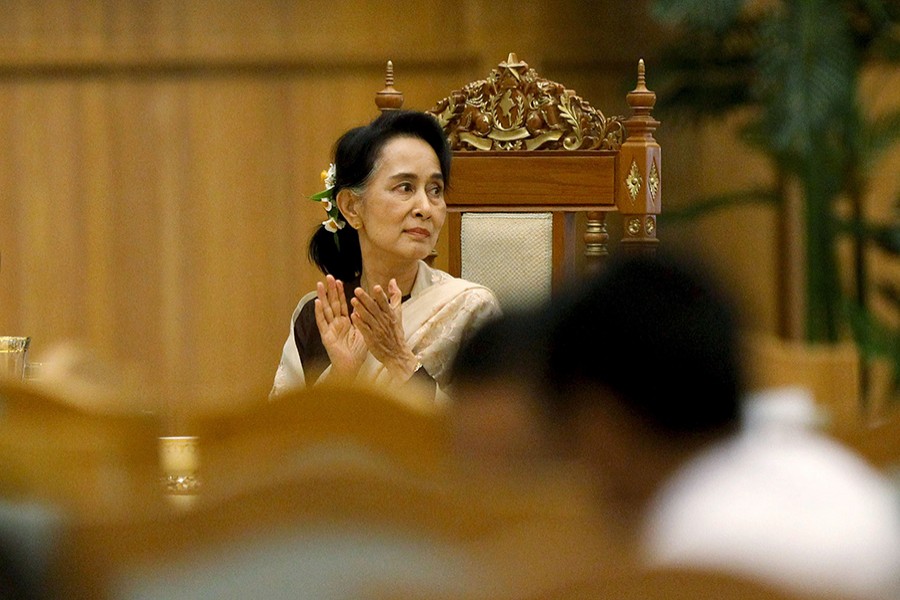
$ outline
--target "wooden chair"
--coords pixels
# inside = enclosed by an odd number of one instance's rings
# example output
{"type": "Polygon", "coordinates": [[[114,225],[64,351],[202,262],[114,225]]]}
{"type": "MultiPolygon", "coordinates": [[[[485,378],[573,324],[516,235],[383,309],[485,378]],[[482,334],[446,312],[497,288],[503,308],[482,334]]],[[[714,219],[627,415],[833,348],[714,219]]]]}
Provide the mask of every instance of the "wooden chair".
{"type": "Polygon", "coordinates": [[[876,468],[893,478],[900,481],[900,407],[894,407],[888,413],[870,422],[865,422],[854,428],[846,428],[836,433],[837,438],[865,459],[876,468]]]}
{"type": "Polygon", "coordinates": [[[157,443],[162,426],[154,415],[141,413],[115,414],[94,412],[68,402],[67,398],[35,384],[5,381],[0,384],[0,494],[6,501],[34,503],[82,520],[99,520],[129,513],[162,498],[157,443]]]}
{"type": "Polygon", "coordinates": [[[821,425],[828,431],[840,435],[858,430],[865,423],[859,384],[861,367],[858,347],[852,343],[814,345],[799,341],[785,340],[773,335],[760,333],[751,333],[745,337],[743,350],[747,367],[748,387],[754,391],[784,387],[799,387],[808,391],[827,421],[821,425]]]}
{"type": "Polygon", "coordinates": [[[184,434],[197,437],[199,447],[199,473],[202,501],[244,493],[277,480],[293,478],[312,469],[328,468],[368,468],[375,464],[399,472],[427,474],[440,469],[449,449],[447,414],[432,402],[423,402],[414,394],[390,393],[360,385],[322,384],[286,394],[275,400],[262,399],[247,403],[235,411],[188,417],[184,434]]]}
{"type": "Polygon", "coordinates": [[[512,588],[529,594],[554,581],[589,572],[605,543],[590,528],[593,500],[573,477],[560,476],[520,481],[471,478],[443,465],[448,458],[443,415],[423,410],[381,390],[323,385],[310,388],[227,415],[197,416],[188,432],[199,437],[201,486],[190,510],[141,512],[115,522],[75,523],[60,542],[55,564],[58,597],[85,598],[339,597],[344,598],[493,598],[512,588]]]}
{"type": "MultiPolygon", "coordinates": [[[[661,151],[652,134],[659,124],[650,114],[657,96],[646,87],[644,61],[638,61],[637,87],[625,97],[632,112],[631,117],[606,116],[565,85],[544,78],[512,53],[483,79],[468,83],[439,100],[428,111],[438,119],[448,137],[454,155],[451,182],[447,197],[448,270],[453,274],[491,286],[506,308],[545,300],[567,282],[596,267],[611,250],[606,214],[616,212],[622,217],[622,235],[618,246],[624,251],[652,252],[657,244],[657,217],[661,210],[661,151]]],[[[385,88],[376,95],[376,104],[382,111],[402,108],[403,95],[393,88],[393,66],[389,61],[385,88]]]]}

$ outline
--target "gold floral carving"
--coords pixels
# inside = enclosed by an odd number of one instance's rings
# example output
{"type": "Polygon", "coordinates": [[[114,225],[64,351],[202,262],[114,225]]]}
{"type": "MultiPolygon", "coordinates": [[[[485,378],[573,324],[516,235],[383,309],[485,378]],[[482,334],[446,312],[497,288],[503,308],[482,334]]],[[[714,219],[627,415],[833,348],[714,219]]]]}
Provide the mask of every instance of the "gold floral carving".
{"type": "Polygon", "coordinates": [[[638,235],[641,231],[641,221],[638,217],[633,217],[628,220],[627,225],[627,231],[630,235],[634,236],[638,235]]]}
{"type": "Polygon", "coordinates": [[[654,216],[647,216],[645,220],[645,224],[644,228],[648,235],[653,235],[656,229],[656,222],[654,216]]]}
{"type": "Polygon", "coordinates": [[[618,150],[625,138],[625,129],[622,117],[608,117],[563,85],[543,78],[514,54],[510,54],[507,60],[499,64],[485,79],[472,82],[438,102],[428,111],[436,117],[447,134],[452,150],[513,151],[530,150],[618,150]]]}
{"type": "Polygon", "coordinates": [[[625,184],[631,197],[632,201],[636,200],[643,182],[636,161],[633,160],[629,172],[626,177],[625,184]]]}
{"type": "Polygon", "coordinates": [[[651,199],[655,202],[659,191],[660,181],[659,173],[655,161],[651,165],[650,172],[648,175],[648,187],[651,195],[651,199]]]}

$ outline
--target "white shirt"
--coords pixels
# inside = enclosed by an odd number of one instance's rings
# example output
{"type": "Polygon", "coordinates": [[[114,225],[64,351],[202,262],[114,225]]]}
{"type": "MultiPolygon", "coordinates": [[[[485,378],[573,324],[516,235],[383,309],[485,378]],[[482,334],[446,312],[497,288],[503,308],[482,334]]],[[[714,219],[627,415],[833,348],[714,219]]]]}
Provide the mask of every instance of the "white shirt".
{"type": "Polygon", "coordinates": [[[744,428],[738,435],[706,451],[677,472],[658,494],[648,513],[643,541],[648,561],[653,565],[723,569],[802,593],[839,593],[851,598],[897,600],[900,596],[900,494],[887,478],[844,447],[810,427],[812,401],[802,391],[784,388],[750,399],[744,428]]]}

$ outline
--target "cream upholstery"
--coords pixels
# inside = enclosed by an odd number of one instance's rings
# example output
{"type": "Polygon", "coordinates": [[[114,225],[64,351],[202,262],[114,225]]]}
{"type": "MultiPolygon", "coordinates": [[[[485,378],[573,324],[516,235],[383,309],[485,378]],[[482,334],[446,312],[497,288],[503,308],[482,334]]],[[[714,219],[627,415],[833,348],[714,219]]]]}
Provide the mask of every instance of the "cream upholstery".
{"type": "Polygon", "coordinates": [[[552,213],[467,213],[462,215],[461,248],[461,277],[481,283],[493,290],[505,309],[525,307],[549,300],[552,289],[552,213]]]}

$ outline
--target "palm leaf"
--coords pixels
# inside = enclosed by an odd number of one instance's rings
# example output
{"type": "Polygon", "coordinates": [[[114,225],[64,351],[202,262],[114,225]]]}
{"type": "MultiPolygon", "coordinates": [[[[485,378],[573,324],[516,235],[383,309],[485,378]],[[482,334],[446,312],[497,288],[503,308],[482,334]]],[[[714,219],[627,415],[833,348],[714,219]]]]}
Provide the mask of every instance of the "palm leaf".
{"type": "Polygon", "coordinates": [[[758,46],[758,76],[754,83],[754,90],[764,106],[763,120],[774,151],[780,155],[810,157],[817,153],[816,139],[827,129],[843,123],[843,117],[852,113],[858,63],[855,57],[853,39],[837,0],[805,0],[785,3],[783,11],[775,13],[761,22],[761,39],[771,41],[758,46]]]}
{"type": "Polygon", "coordinates": [[[658,100],[655,110],[666,118],[685,116],[696,119],[720,115],[755,102],[748,84],[755,76],[755,49],[758,44],[756,22],[744,19],[735,22],[727,32],[719,33],[697,29],[691,30],[689,44],[677,42],[663,49],[655,81],[658,100]]]}
{"type": "Polygon", "coordinates": [[[891,384],[892,398],[899,400],[898,392],[900,392],[900,330],[887,327],[884,323],[879,322],[870,311],[854,303],[847,303],[845,307],[849,315],[849,322],[852,328],[863,362],[867,363],[876,358],[886,358],[892,366],[892,379],[891,384]]]}

